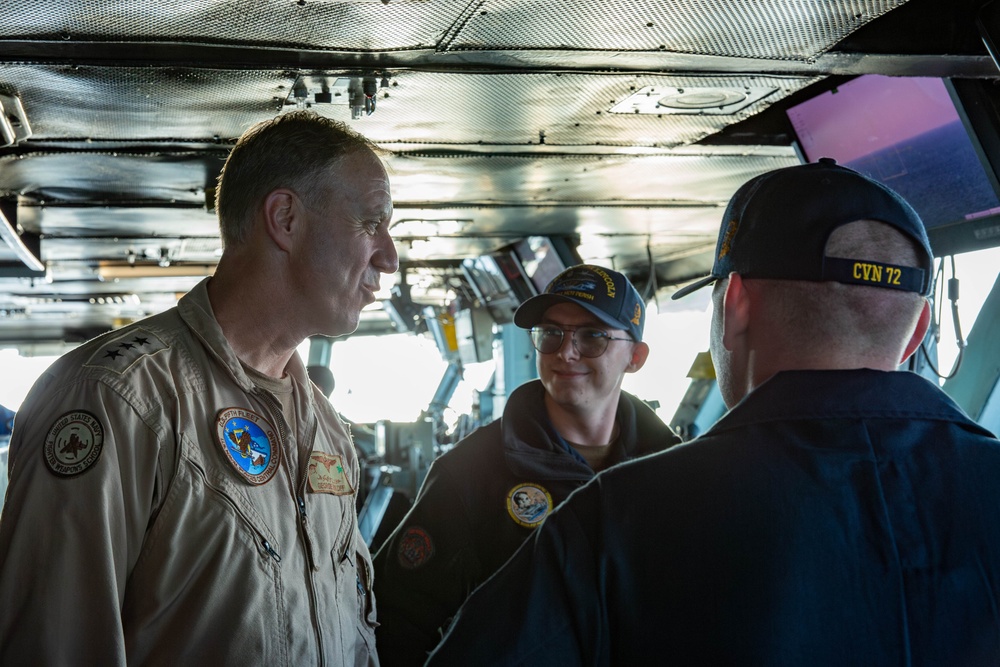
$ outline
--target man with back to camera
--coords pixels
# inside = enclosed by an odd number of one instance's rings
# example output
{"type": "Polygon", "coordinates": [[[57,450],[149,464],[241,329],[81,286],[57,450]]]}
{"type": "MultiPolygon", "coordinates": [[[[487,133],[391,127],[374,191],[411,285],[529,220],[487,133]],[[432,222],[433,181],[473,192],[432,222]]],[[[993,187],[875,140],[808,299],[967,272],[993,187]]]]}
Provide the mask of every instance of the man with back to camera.
{"type": "Polygon", "coordinates": [[[702,436],[678,448],[606,471],[568,500],[500,571],[469,598],[429,665],[630,665],[655,664],[756,665],[1000,665],[1000,441],[968,418],[938,387],[915,374],[896,370],[920,343],[927,328],[933,259],[920,218],[897,194],[855,172],[825,160],[766,173],[742,186],[729,203],[720,232],[712,275],[678,292],[677,296],[714,283],[711,350],[723,396],[731,410],[702,436]]]}
{"type": "Polygon", "coordinates": [[[500,566],[560,502],[603,468],[674,445],[679,440],[648,406],[620,389],[625,374],[641,369],[650,350],[642,338],[645,308],[637,291],[622,273],[596,266],[582,265],[565,270],[551,282],[544,293],[526,300],[514,314],[514,324],[529,329],[540,379],[523,384],[511,393],[501,418],[475,431],[432,464],[412,509],[375,556],[376,582],[380,626],[377,632],[380,655],[387,666],[421,664],[440,639],[440,632],[468,594],[500,566]]]}
{"type": "Polygon", "coordinates": [[[10,488],[0,526],[0,664],[327,665],[376,664],[370,555],[358,532],[355,504],[359,467],[350,434],[318,388],[310,383],[295,348],[311,334],[342,335],[357,329],[361,308],[374,301],[380,273],[394,273],[399,261],[388,231],[392,210],[388,179],[374,145],[344,125],[309,112],[293,112],[253,126],[236,143],[219,178],[217,205],[224,250],[215,275],[196,286],[174,308],[88,342],[55,362],[35,385],[17,415],[10,451],[10,488]]]}

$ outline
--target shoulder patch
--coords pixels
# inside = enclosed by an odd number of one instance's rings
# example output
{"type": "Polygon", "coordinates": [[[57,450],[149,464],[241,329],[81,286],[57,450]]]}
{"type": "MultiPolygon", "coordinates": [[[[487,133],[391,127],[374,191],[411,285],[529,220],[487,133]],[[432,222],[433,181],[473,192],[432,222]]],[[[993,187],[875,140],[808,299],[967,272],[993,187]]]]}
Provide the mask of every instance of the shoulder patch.
{"type": "Polygon", "coordinates": [[[143,358],[170,347],[154,334],[142,328],[133,328],[119,336],[110,339],[93,353],[91,357],[83,365],[87,367],[93,367],[106,368],[120,374],[125,372],[138,361],[143,358]]]}
{"type": "Polygon", "coordinates": [[[264,417],[250,410],[232,407],[221,410],[217,417],[217,437],[226,458],[243,478],[253,485],[267,484],[277,471],[279,462],[279,449],[275,446],[278,441],[275,429],[264,417]]]}
{"type": "Polygon", "coordinates": [[[434,554],[435,549],[430,536],[424,529],[413,525],[405,531],[400,540],[397,554],[400,565],[405,569],[410,570],[418,568],[428,562],[434,554]]]}
{"type": "Polygon", "coordinates": [[[509,515],[518,524],[525,527],[533,528],[540,524],[553,508],[553,502],[550,494],[545,488],[537,484],[525,483],[513,487],[506,496],[506,504],[509,515]]]}
{"type": "Polygon", "coordinates": [[[103,447],[104,427],[98,418],[86,411],[79,410],[66,413],[56,420],[47,433],[43,449],[46,464],[53,473],[62,476],[74,476],[90,468],[99,458],[103,447]]]}

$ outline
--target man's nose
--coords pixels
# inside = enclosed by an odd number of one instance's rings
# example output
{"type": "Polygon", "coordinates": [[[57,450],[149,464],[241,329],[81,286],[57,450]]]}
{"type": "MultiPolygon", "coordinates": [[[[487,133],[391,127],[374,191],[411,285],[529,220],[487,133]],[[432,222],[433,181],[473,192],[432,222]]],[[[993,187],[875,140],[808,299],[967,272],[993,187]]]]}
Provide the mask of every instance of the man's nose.
{"type": "Polygon", "coordinates": [[[575,343],[575,332],[569,331],[564,331],[560,347],[557,351],[558,356],[567,359],[576,359],[580,356],[575,343]]]}
{"type": "Polygon", "coordinates": [[[370,263],[382,273],[391,274],[397,271],[399,266],[398,253],[392,239],[387,230],[379,237],[381,241],[374,254],[370,263]]]}

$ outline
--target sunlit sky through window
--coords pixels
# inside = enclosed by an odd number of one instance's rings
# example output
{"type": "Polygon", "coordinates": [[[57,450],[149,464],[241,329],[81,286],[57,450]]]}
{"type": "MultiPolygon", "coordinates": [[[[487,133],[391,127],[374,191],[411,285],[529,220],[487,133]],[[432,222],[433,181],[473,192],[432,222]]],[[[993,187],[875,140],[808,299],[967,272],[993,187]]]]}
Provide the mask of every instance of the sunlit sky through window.
{"type": "MultiPolygon", "coordinates": [[[[331,354],[331,364],[336,384],[331,402],[346,418],[358,422],[372,422],[382,419],[403,422],[414,421],[430,403],[445,371],[446,365],[431,339],[405,334],[380,337],[353,337],[334,343],[331,354]]],[[[697,354],[708,349],[710,310],[709,290],[705,289],[681,301],[660,300],[660,304],[650,304],[645,337],[652,350],[644,369],[626,377],[623,387],[646,401],[660,401],[659,415],[667,422],[671,420],[690,382],[686,376],[697,354]]],[[[1000,247],[956,257],[956,266],[961,285],[959,304],[962,330],[968,337],[977,314],[994,283],[1000,263],[1000,247]]],[[[52,361],[52,357],[21,358],[13,349],[1,349],[0,357],[0,404],[16,411],[33,382],[52,361]]],[[[484,390],[493,369],[493,363],[488,362],[468,367],[444,418],[450,423],[471,409],[473,390],[484,390]]],[[[951,369],[957,353],[949,306],[946,302],[943,308],[939,366],[943,373],[951,369]]],[[[307,342],[300,350],[304,361],[309,357],[307,342]]],[[[951,278],[950,261],[944,277],[951,278]]]]}

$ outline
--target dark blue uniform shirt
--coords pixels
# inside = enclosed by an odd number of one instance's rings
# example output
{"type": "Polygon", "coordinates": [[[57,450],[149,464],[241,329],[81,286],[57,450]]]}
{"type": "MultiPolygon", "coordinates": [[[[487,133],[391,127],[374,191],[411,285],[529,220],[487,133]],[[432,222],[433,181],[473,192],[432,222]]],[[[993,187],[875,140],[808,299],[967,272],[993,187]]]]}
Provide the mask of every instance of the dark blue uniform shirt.
{"type": "MultiPolygon", "coordinates": [[[[440,639],[440,632],[471,591],[497,570],[532,533],[550,509],[595,476],[593,471],[554,429],[545,407],[545,389],[537,379],[517,387],[507,402],[502,418],[477,430],[433,462],[413,507],[377,554],[374,563],[379,626],[376,636],[380,660],[385,667],[421,664],[440,639]],[[526,491],[524,508],[514,503],[518,488],[526,491]]],[[[614,460],[628,460],[670,447],[680,441],[652,410],[628,392],[621,392],[616,418],[620,428],[614,460]]]]}
{"type": "Polygon", "coordinates": [[[950,665],[1000,665],[1000,441],[973,422],[936,386],[912,373],[859,370],[784,372],[758,387],[698,440],[607,471],[571,496],[498,573],[477,590],[462,608],[453,627],[428,664],[439,665],[950,665]]]}

